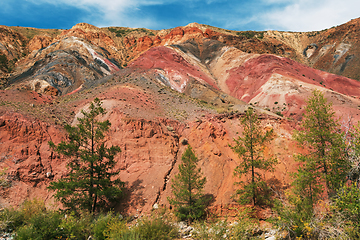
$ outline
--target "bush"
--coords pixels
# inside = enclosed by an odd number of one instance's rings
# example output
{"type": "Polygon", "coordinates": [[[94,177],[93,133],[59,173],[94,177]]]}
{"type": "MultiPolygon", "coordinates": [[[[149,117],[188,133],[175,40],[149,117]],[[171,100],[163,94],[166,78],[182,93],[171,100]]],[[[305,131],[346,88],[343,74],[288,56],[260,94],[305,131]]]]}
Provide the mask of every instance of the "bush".
{"type": "Polygon", "coordinates": [[[118,217],[112,212],[110,212],[105,215],[104,214],[100,214],[93,225],[94,237],[98,240],[102,240],[107,239],[108,236],[111,239],[118,234],[123,235],[121,234],[127,230],[125,223],[118,217]]]}
{"type": "Polygon", "coordinates": [[[46,211],[46,210],[45,206],[43,202],[38,200],[33,200],[31,201],[25,201],[19,209],[9,208],[4,209],[0,214],[0,230],[2,231],[9,232],[16,231],[17,229],[30,222],[33,217],[37,215],[46,211]]]}
{"type": "Polygon", "coordinates": [[[342,217],[346,222],[347,229],[350,235],[356,239],[360,239],[360,221],[359,223],[360,215],[360,190],[355,183],[349,186],[345,186],[338,191],[337,197],[334,198],[334,211],[339,212],[342,217]]]}
{"type": "Polygon", "coordinates": [[[108,221],[107,227],[104,231],[103,234],[105,237],[105,239],[120,240],[131,239],[135,240],[136,239],[140,239],[138,234],[134,231],[129,230],[126,225],[124,221],[117,217],[115,217],[108,221]]]}
{"type": "Polygon", "coordinates": [[[254,218],[254,214],[253,209],[245,208],[241,208],[243,209],[238,210],[237,222],[233,226],[231,230],[233,238],[236,239],[252,239],[254,235],[254,230],[256,230],[259,226],[258,219],[254,218]]]}
{"type": "Polygon", "coordinates": [[[293,195],[288,196],[288,200],[282,202],[278,201],[274,209],[278,216],[272,219],[274,224],[281,230],[287,232],[287,235],[292,239],[296,238],[305,239],[357,239],[355,238],[351,238],[349,232],[353,230],[346,227],[345,221],[339,213],[330,211],[332,205],[330,202],[318,201],[313,208],[308,202],[302,200],[299,196],[293,195]]]}
{"type": "Polygon", "coordinates": [[[314,213],[312,205],[305,201],[300,197],[294,194],[289,192],[287,195],[287,199],[276,200],[274,204],[274,210],[277,214],[277,217],[272,219],[273,223],[280,229],[287,232],[291,238],[302,237],[306,236],[309,237],[312,229],[308,228],[314,213]]]}
{"type": "Polygon", "coordinates": [[[93,225],[92,227],[93,220],[93,216],[87,212],[83,212],[79,215],[75,215],[74,211],[64,217],[60,226],[64,231],[64,236],[66,236],[68,240],[69,239],[88,239],[88,237],[92,235],[93,231],[93,225]]]}
{"type": "Polygon", "coordinates": [[[178,234],[178,232],[177,228],[160,218],[157,218],[153,219],[145,219],[140,222],[133,230],[135,235],[140,237],[140,239],[155,240],[164,240],[173,239],[177,238],[178,234]]]}
{"type": "Polygon", "coordinates": [[[283,117],[283,114],[279,111],[278,111],[275,113],[279,116],[283,117]]]}
{"type": "Polygon", "coordinates": [[[64,234],[64,230],[59,227],[61,223],[61,215],[56,212],[46,212],[40,213],[33,216],[30,220],[29,224],[23,226],[18,229],[16,239],[23,240],[31,239],[35,240],[50,239],[55,239],[62,238],[64,234]]]}
{"type": "Polygon", "coordinates": [[[22,226],[24,223],[24,218],[22,212],[16,210],[12,208],[5,208],[0,214],[0,231],[5,232],[11,232],[22,226]]]}
{"type": "Polygon", "coordinates": [[[0,54],[0,69],[7,69],[8,67],[8,61],[6,55],[0,54]]]}
{"type": "Polygon", "coordinates": [[[221,221],[218,221],[208,224],[204,221],[199,222],[195,223],[194,228],[195,229],[193,232],[192,237],[195,239],[203,240],[224,239],[229,239],[229,235],[228,222],[225,220],[221,221]]]}

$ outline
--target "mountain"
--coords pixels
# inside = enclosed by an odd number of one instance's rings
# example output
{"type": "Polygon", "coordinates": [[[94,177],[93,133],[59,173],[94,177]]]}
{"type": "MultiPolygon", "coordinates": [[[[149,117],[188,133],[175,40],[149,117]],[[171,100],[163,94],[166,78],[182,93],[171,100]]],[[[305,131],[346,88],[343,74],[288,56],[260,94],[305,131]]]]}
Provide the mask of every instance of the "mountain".
{"type": "Polygon", "coordinates": [[[360,118],[360,84],[357,73],[359,53],[357,49],[359,18],[343,25],[318,32],[301,33],[270,31],[264,32],[237,32],[194,23],[181,27],[158,31],[141,28],[133,29],[118,27],[99,28],[82,22],[67,30],[51,30],[0,26],[0,70],[2,89],[0,93],[0,168],[6,169],[7,178],[12,187],[1,190],[0,205],[18,205],[26,198],[42,197],[48,205],[53,203],[52,194],[45,189],[51,181],[67,175],[66,165],[68,160],[52,152],[47,141],[59,142],[65,139],[64,123],[74,124],[81,111],[97,96],[102,102],[108,113],[102,118],[109,120],[112,125],[107,137],[109,144],[119,145],[122,151],[116,158],[121,180],[126,182],[126,197],[115,208],[130,214],[141,214],[150,211],[155,203],[167,205],[167,196],[171,195],[170,182],[177,172],[181,156],[189,143],[200,161],[199,165],[207,179],[205,193],[213,196],[212,211],[220,213],[228,211],[235,203],[231,197],[236,189],[234,182],[239,180],[232,176],[234,169],[240,161],[228,145],[243,132],[238,120],[250,105],[259,113],[264,128],[274,129],[276,137],[266,151],[266,156],[275,155],[280,161],[274,173],[266,173],[267,180],[279,189],[288,188],[290,181],[290,173],[298,168],[293,159],[293,153],[302,151],[292,140],[292,132],[299,124],[307,99],[315,89],[322,91],[327,99],[332,103],[337,116],[357,122],[360,118]]]}

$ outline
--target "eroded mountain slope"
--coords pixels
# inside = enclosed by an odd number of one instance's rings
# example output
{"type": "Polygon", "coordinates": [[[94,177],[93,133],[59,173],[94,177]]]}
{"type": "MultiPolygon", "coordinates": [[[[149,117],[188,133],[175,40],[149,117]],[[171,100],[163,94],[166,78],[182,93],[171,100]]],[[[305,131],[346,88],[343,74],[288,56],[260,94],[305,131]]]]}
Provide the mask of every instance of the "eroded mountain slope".
{"type": "MultiPolygon", "coordinates": [[[[170,181],[177,172],[181,156],[189,143],[200,160],[199,165],[207,179],[205,193],[213,197],[211,209],[221,212],[236,204],[231,197],[234,193],[236,187],[233,183],[239,179],[233,178],[233,171],[240,161],[227,144],[232,143],[232,139],[243,132],[238,120],[242,113],[230,113],[218,114],[210,105],[167,88],[157,77],[157,73],[150,71],[117,74],[104,84],[70,95],[56,98],[32,92],[13,90],[8,90],[1,93],[6,97],[0,106],[1,115],[0,120],[0,167],[6,169],[11,187],[1,190],[1,202],[3,206],[18,205],[26,198],[43,198],[49,206],[54,203],[53,192],[45,189],[51,181],[64,177],[67,173],[66,166],[68,160],[52,152],[48,145],[49,139],[57,143],[66,138],[61,124],[74,122],[82,109],[86,110],[94,97],[99,97],[108,113],[101,120],[109,120],[112,125],[107,138],[107,144],[119,145],[123,151],[116,157],[117,164],[115,168],[121,170],[119,175],[126,184],[126,197],[115,208],[129,214],[144,214],[150,211],[155,203],[168,206],[167,198],[171,193],[170,181]]],[[[261,115],[262,123],[265,128],[273,128],[277,136],[275,142],[266,150],[266,155],[275,155],[281,160],[275,172],[267,175],[267,179],[280,189],[286,188],[290,180],[289,173],[297,168],[291,157],[295,147],[290,138],[294,123],[266,115],[261,115]]],[[[223,102],[224,107],[229,105],[223,102]]]]}
{"type": "Polygon", "coordinates": [[[192,94],[193,81],[202,85],[207,89],[213,89],[227,94],[235,98],[258,107],[264,108],[280,115],[300,119],[305,105],[305,101],[316,88],[321,91],[334,103],[334,108],[343,109],[341,115],[350,115],[358,119],[359,113],[360,83],[355,80],[313,69],[287,58],[265,54],[261,55],[245,53],[237,49],[213,40],[204,40],[201,45],[192,40],[182,44],[153,48],[143,54],[128,67],[130,68],[153,69],[161,74],[164,83],[177,91],[192,94]]]}
{"type": "MultiPolygon", "coordinates": [[[[20,45],[13,54],[22,55],[8,79],[7,89],[0,92],[0,168],[5,168],[11,187],[1,190],[1,204],[6,205],[18,205],[26,198],[41,197],[49,204],[53,203],[52,193],[45,189],[49,182],[67,175],[66,165],[69,160],[57,155],[49,149],[48,141],[60,142],[65,139],[64,124],[75,124],[81,110],[88,108],[90,102],[97,96],[102,102],[108,113],[101,119],[110,121],[113,125],[107,136],[107,144],[118,144],[123,151],[116,158],[121,180],[126,183],[126,197],[114,207],[127,213],[136,214],[149,212],[155,203],[167,205],[167,197],[171,194],[170,181],[177,172],[181,156],[189,143],[200,160],[199,165],[207,179],[205,193],[213,196],[212,209],[221,211],[235,203],[231,197],[235,191],[233,171],[240,161],[229,146],[234,138],[243,132],[238,120],[250,104],[259,112],[263,128],[274,129],[276,136],[273,143],[266,149],[266,156],[275,155],[280,161],[274,173],[267,174],[266,179],[279,189],[287,188],[290,181],[290,173],[298,167],[293,158],[293,152],[299,152],[291,137],[293,131],[299,124],[307,98],[315,88],[321,91],[333,105],[337,115],[346,119],[359,120],[360,84],[355,80],[314,69],[290,59],[309,64],[334,62],[333,48],[327,51],[319,49],[320,43],[326,45],[342,39],[346,35],[350,41],[341,43],[337,58],[339,63],[351,53],[355,56],[347,62],[343,72],[353,69],[356,57],[351,36],[336,30],[350,28],[346,25],[318,33],[248,33],[244,35],[197,24],[161,31],[119,28],[99,28],[86,24],[78,24],[71,29],[49,33],[19,29],[6,36],[20,45]],[[325,33],[335,33],[325,39],[325,33]],[[26,49],[32,52],[22,54],[26,49]]],[[[356,20],[352,30],[358,29],[356,20]]]]}

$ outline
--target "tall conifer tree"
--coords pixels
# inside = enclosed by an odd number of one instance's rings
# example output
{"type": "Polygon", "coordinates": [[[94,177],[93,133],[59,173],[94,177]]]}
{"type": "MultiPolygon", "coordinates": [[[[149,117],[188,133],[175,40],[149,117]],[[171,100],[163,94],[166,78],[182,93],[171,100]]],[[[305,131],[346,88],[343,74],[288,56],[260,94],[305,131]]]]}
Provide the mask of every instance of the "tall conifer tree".
{"type": "Polygon", "coordinates": [[[236,142],[233,146],[230,146],[238,155],[242,162],[236,167],[234,174],[240,177],[244,175],[247,177],[246,183],[242,181],[238,183],[243,187],[237,191],[241,204],[252,202],[254,206],[262,203],[267,200],[263,193],[267,191],[267,187],[266,183],[262,177],[261,173],[268,171],[272,171],[277,163],[277,158],[264,158],[263,152],[266,144],[273,138],[273,129],[265,131],[263,129],[260,125],[260,121],[257,115],[251,107],[246,112],[245,116],[241,119],[241,123],[244,129],[243,136],[233,140],[236,142]]]}
{"type": "Polygon", "coordinates": [[[174,196],[173,198],[168,198],[169,203],[176,207],[176,215],[182,220],[186,220],[191,221],[203,217],[205,213],[206,201],[202,191],[207,178],[201,176],[201,168],[197,168],[197,164],[198,160],[194,153],[189,145],[188,147],[182,156],[182,162],[179,166],[179,172],[172,181],[172,192],[174,196]]]}
{"type": "Polygon", "coordinates": [[[308,99],[307,104],[302,122],[300,131],[295,132],[294,139],[309,152],[303,154],[299,154],[295,156],[298,161],[303,162],[296,174],[294,183],[299,195],[304,198],[313,206],[325,190],[329,197],[333,195],[346,179],[346,176],[349,170],[349,165],[346,160],[345,149],[343,138],[338,121],[335,118],[331,103],[328,103],[320,91],[314,91],[312,96],[308,99]]]}
{"type": "Polygon", "coordinates": [[[97,117],[105,114],[107,112],[101,106],[101,101],[97,98],[90,105],[89,113],[82,110],[83,117],[78,119],[79,123],[75,126],[66,125],[65,128],[68,134],[68,142],[63,141],[57,145],[50,141],[49,144],[52,149],[60,154],[71,159],[67,166],[70,171],[67,177],[51,183],[48,189],[56,190],[55,197],[60,200],[64,206],[71,210],[85,209],[91,212],[97,211],[99,207],[103,207],[108,203],[116,200],[121,196],[123,183],[118,179],[112,179],[120,172],[112,170],[115,164],[114,156],[122,150],[117,146],[106,147],[104,133],[108,131],[111,124],[108,120],[104,121],[98,121],[97,117]]]}

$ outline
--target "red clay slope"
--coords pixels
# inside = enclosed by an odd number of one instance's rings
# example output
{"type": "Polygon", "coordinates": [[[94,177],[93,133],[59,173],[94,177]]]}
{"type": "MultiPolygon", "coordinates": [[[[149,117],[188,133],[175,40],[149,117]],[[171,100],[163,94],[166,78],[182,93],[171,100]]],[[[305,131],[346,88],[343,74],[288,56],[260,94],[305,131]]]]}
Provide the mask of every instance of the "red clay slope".
{"type": "Polygon", "coordinates": [[[161,46],[152,48],[138,58],[134,62],[129,65],[130,68],[151,69],[156,69],[167,77],[167,84],[172,88],[182,93],[184,92],[187,85],[191,78],[195,79],[205,85],[210,85],[216,89],[220,89],[216,85],[215,81],[201,70],[201,68],[186,61],[181,54],[170,48],[161,46]]]}
{"type": "MultiPolygon", "coordinates": [[[[358,108],[360,104],[360,82],[355,80],[313,69],[287,58],[267,54],[263,55],[245,53],[237,49],[224,46],[218,47],[212,55],[204,60],[202,56],[195,56],[186,49],[186,43],[180,46],[162,47],[153,48],[143,54],[128,67],[147,69],[156,69],[163,74],[165,83],[180,92],[184,92],[191,78],[195,79],[204,85],[213,87],[243,101],[268,109],[276,113],[280,113],[288,117],[291,116],[300,118],[307,99],[315,89],[322,91],[329,100],[334,104],[334,108],[343,111],[337,115],[348,115],[359,116],[360,112],[358,108]]],[[[202,53],[210,50],[202,49],[202,53]]],[[[203,44],[204,49],[207,44],[203,44]]]]}

